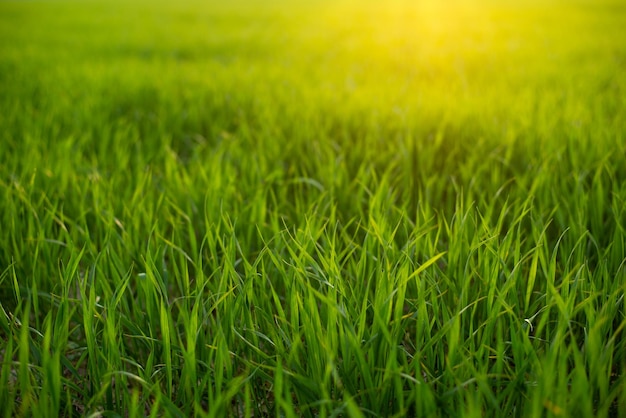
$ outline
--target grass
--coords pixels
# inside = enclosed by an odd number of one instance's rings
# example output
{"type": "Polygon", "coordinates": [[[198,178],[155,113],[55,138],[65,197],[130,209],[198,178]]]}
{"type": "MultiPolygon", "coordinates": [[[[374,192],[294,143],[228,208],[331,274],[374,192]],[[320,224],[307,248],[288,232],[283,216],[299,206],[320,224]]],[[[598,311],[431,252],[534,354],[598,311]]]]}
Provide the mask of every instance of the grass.
{"type": "Polygon", "coordinates": [[[474,416],[617,416],[625,410],[626,164],[626,8],[621,1],[475,2],[286,2],[118,2],[0,1],[0,392],[0,415],[5,416],[474,416]]]}

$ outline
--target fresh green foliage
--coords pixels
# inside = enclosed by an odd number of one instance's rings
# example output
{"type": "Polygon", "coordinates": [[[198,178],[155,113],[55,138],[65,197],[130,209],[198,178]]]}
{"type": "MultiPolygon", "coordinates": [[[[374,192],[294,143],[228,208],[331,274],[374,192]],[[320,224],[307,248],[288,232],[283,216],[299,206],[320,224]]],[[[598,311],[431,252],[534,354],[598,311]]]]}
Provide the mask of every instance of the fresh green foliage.
{"type": "Polygon", "coordinates": [[[626,4],[622,1],[336,1],[124,2],[123,1],[0,1],[0,416],[392,416],[614,416],[626,409],[626,306],[626,4]]]}

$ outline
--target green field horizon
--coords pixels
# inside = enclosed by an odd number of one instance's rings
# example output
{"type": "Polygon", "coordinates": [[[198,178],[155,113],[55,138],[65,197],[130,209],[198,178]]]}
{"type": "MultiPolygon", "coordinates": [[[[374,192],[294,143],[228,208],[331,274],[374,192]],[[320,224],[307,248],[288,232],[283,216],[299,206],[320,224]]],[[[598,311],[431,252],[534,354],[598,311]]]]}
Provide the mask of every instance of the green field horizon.
{"type": "Polygon", "coordinates": [[[0,416],[359,417],[377,416],[454,417],[512,416],[516,417],[619,416],[626,408],[626,306],[626,3],[615,0],[298,1],[41,1],[0,1],[0,416]]]}

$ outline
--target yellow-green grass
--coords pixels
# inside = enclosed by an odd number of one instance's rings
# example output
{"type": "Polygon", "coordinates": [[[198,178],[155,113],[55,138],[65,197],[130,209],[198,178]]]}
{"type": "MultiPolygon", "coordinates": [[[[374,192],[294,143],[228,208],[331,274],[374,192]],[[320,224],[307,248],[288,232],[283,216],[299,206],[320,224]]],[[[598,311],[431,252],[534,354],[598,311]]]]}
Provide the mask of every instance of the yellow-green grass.
{"type": "Polygon", "coordinates": [[[0,1],[0,415],[5,416],[554,416],[611,416],[625,410],[626,170],[626,6],[622,1],[339,1],[125,2],[124,1],[0,1]]]}

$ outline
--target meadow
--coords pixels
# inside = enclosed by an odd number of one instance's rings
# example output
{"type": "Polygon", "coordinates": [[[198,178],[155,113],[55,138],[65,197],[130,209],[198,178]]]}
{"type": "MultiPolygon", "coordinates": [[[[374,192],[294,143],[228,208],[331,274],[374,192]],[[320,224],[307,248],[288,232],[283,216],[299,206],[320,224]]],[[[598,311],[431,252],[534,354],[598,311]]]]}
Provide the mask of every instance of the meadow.
{"type": "Polygon", "coordinates": [[[1,0],[0,5],[0,416],[397,417],[517,417],[616,416],[626,410],[626,301],[626,2],[615,0],[519,0],[387,1],[319,0],[147,1],[1,0]]]}

